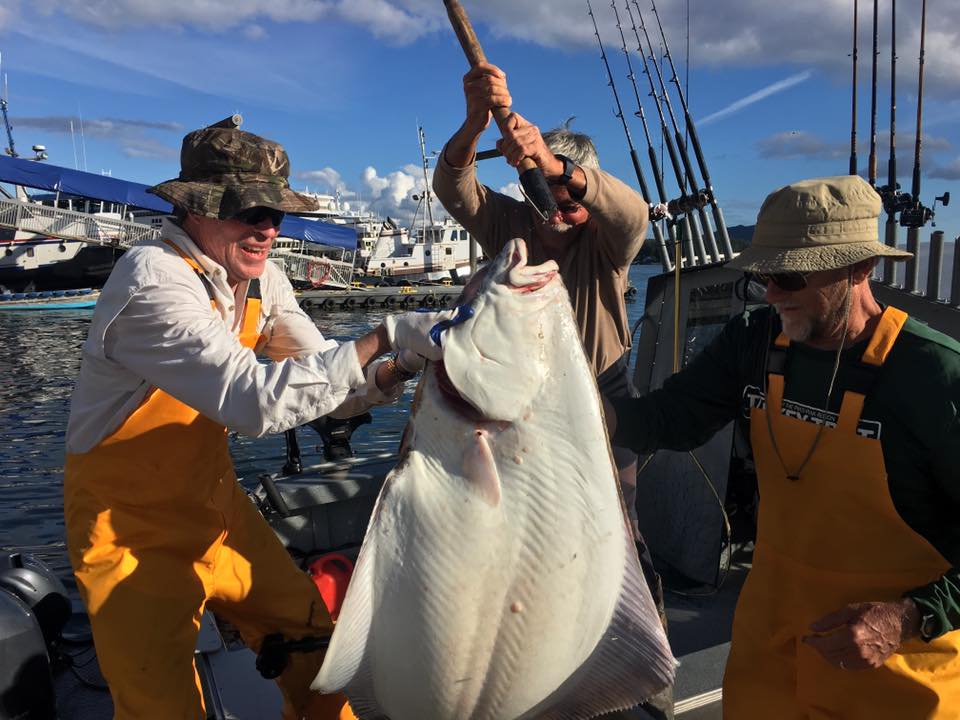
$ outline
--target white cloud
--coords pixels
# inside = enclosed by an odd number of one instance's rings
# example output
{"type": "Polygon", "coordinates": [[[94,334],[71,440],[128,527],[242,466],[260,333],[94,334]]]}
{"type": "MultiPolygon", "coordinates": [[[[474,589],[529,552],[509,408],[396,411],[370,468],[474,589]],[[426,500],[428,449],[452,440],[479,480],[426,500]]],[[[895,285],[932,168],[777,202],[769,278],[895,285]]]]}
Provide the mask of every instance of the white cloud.
{"type": "Polygon", "coordinates": [[[829,143],[809,132],[798,130],[792,130],[778,133],[758,141],[757,146],[760,157],[776,159],[811,158],[829,159],[840,158],[849,153],[849,146],[842,143],[829,143]]]}
{"type": "Polygon", "coordinates": [[[932,178],[951,180],[960,180],[960,155],[951,161],[944,164],[935,166],[928,171],[927,175],[932,178]]]}
{"type": "MultiPolygon", "coordinates": [[[[350,203],[341,203],[344,209],[373,213],[382,218],[390,217],[407,227],[415,220],[420,223],[426,214],[422,201],[424,186],[422,169],[419,165],[409,164],[397,170],[381,175],[377,168],[370,166],[365,168],[356,184],[345,181],[341,173],[332,167],[295,173],[295,178],[307,187],[294,187],[297,191],[306,189],[328,193],[338,193],[341,200],[351,199],[350,203]]],[[[444,217],[446,213],[441,204],[433,198],[433,217],[444,217]]],[[[428,182],[432,182],[432,168],[428,172],[428,182]]]]}
{"type": "Polygon", "coordinates": [[[297,178],[307,184],[313,184],[318,185],[320,190],[324,192],[335,192],[340,191],[342,195],[346,187],[339,172],[329,166],[322,169],[296,173],[297,178]]]}
{"type": "Polygon", "coordinates": [[[261,18],[279,22],[315,22],[330,12],[333,3],[313,0],[207,0],[200,2],[193,0],[166,0],[162,4],[151,0],[34,0],[33,8],[46,15],[61,12],[85,24],[109,30],[148,25],[168,27],[197,27],[216,32],[235,27],[255,18],[261,18]]]}
{"type": "Polygon", "coordinates": [[[376,37],[404,44],[412,41],[443,26],[440,21],[443,15],[436,11],[439,3],[429,10],[425,7],[416,7],[420,3],[390,2],[386,0],[341,0],[337,5],[337,13],[342,19],[366,28],[376,37]],[[406,9],[402,5],[414,5],[406,9]]]}
{"type": "Polygon", "coordinates": [[[515,182],[511,182],[499,189],[500,193],[508,196],[520,201],[524,200],[519,183],[515,182]]]}
{"type": "Polygon", "coordinates": [[[0,34],[8,30],[12,30],[16,27],[16,22],[19,6],[18,0],[13,0],[0,6],[0,34]]]}
{"type": "Polygon", "coordinates": [[[152,120],[105,118],[87,118],[82,120],[75,116],[41,116],[39,117],[15,117],[11,119],[13,125],[20,128],[28,128],[39,133],[53,133],[73,136],[76,142],[80,142],[79,138],[86,137],[95,138],[118,145],[125,156],[133,158],[173,160],[179,157],[180,137],[184,127],[178,123],[152,120]],[[168,136],[165,141],[152,136],[152,133],[174,133],[178,136],[174,140],[168,136]]]}
{"type": "Polygon", "coordinates": [[[369,166],[363,171],[363,182],[370,191],[375,201],[382,199],[396,207],[400,205],[411,193],[417,185],[416,179],[411,175],[401,170],[392,172],[384,177],[379,176],[376,168],[369,166]]]}
{"type": "Polygon", "coordinates": [[[248,39],[256,41],[265,38],[267,34],[265,29],[261,26],[256,24],[250,24],[244,30],[244,34],[248,39]]]}
{"type": "MultiPolygon", "coordinates": [[[[220,34],[239,27],[253,33],[257,22],[312,23],[338,20],[357,25],[375,37],[391,43],[408,44],[432,33],[451,34],[442,5],[433,0],[191,0],[33,0],[30,9],[47,14],[61,13],[90,26],[113,31],[131,27],[197,28],[220,34]]],[[[822,0],[812,3],[772,3],[767,0],[724,0],[721,11],[708,3],[692,7],[690,15],[690,45],[692,66],[779,66],[790,64],[811,67],[843,83],[848,81],[851,66],[847,54],[851,44],[852,12],[850,0],[822,0]]],[[[464,4],[477,31],[543,46],[594,50],[596,40],[582,0],[525,1],[509,0],[465,0],[464,4]]],[[[950,2],[931,8],[927,24],[925,85],[932,96],[952,97],[960,87],[960,13],[950,11],[950,2]]],[[[908,3],[898,13],[899,85],[906,91],[916,86],[916,59],[919,54],[919,11],[908,3]]],[[[670,47],[679,65],[685,57],[687,33],[685,0],[661,0],[658,6],[670,47]]],[[[882,4],[880,11],[880,82],[889,80],[890,4],[882,4]]],[[[871,12],[860,13],[861,79],[869,76],[871,12]]],[[[598,2],[595,11],[602,38],[619,46],[611,8],[598,2]]],[[[642,14],[656,45],[660,42],[655,18],[643,1],[642,14]]],[[[4,0],[4,9],[0,10],[0,27],[10,23],[9,0],[4,0]]],[[[624,17],[628,36],[632,34],[624,17]]]]}

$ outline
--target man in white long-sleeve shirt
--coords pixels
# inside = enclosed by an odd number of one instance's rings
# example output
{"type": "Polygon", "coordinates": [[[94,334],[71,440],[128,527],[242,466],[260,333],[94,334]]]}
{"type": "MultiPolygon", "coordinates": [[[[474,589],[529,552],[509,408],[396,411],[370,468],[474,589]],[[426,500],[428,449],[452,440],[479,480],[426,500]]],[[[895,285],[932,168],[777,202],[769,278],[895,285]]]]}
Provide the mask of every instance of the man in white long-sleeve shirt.
{"type": "MultiPolygon", "coordinates": [[[[329,413],[347,416],[395,399],[426,358],[439,359],[441,349],[428,337],[431,327],[450,313],[412,313],[390,316],[375,331],[344,345],[325,339],[297,304],[288,279],[266,259],[284,213],[315,210],[315,202],[288,189],[289,158],[280,145],[237,129],[213,126],[185,136],[179,177],[150,189],[173,204],[178,222],[165,222],[160,239],[134,247],[121,258],[103,290],[85,344],[68,426],[64,493],[68,549],[81,595],[88,609],[101,668],[110,688],[117,718],[206,718],[193,658],[200,618],[207,604],[238,627],[248,645],[256,650],[267,634],[280,633],[290,639],[328,636],[333,625],[315,585],[299,570],[236,482],[226,441],[226,427],[254,436],[281,431],[329,413]],[[382,361],[374,360],[392,349],[399,354],[382,361]]],[[[343,696],[320,696],[308,690],[322,660],[322,653],[294,654],[278,681],[285,700],[284,718],[353,718],[343,696]]]]}

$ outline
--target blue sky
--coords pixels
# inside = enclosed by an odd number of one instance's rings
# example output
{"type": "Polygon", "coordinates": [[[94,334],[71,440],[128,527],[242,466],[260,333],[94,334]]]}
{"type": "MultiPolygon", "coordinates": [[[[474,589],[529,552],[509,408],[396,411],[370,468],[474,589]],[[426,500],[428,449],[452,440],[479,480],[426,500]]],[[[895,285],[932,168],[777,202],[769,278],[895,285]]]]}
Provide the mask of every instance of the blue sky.
{"type": "MultiPolygon", "coordinates": [[[[345,197],[396,217],[408,218],[416,203],[409,197],[421,183],[416,125],[423,124],[429,150],[439,150],[464,117],[461,79],[468,66],[437,0],[41,0],[0,0],[0,44],[17,149],[24,156],[35,142],[47,146],[51,162],[150,184],[177,175],[180,138],[186,132],[240,111],[246,129],[284,143],[292,160],[294,188],[329,192],[338,187],[345,197]]],[[[690,69],[688,95],[715,188],[729,225],[751,224],[766,192],[795,179],[847,172],[849,158],[852,0],[825,0],[792,9],[760,0],[690,0],[690,69]]],[[[507,71],[516,110],[545,130],[574,115],[573,127],[595,137],[603,168],[637,185],[584,2],[577,0],[465,0],[487,56],[507,71]]],[[[960,233],[960,22],[954,1],[931,0],[927,25],[922,196],[926,205],[946,190],[955,194],[954,204],[938,213],[938,226],[951,238],[960,233]]],[[[901,184],[909,191],[915,133],[919,10],[903,2],[898,9],[897,138],[901,184]]],[[[645,158],[646,148],[609,2],[598,0],[593,6],[637,149],[645,158]]],[[[866,169],[870,126],[870,3],[860,0],[859,167],[866,169]]],[[[889,113],[889,1],[881,6],[878,174],[886,182],[889,113]]],[[[687,0],[661,0],[659,7],[675,59],[685,76],[687,53],[687,0]]],[[[497,158],[480,164],[482,181],[498,189],[511,187],[516,173],[497,158]]],[[[638,75],[645,111],[658,144],[657,114],[638,75]]],[[[496,129],[486,134],[481,146],[492,147],[496,129]]],[[[668,193],[675,194],[677,185],[668,177],[668,193]]],[[[637,45],[626,23],[629,47],[637,45]]],[[[649,24],[648,0],[640,0],[649,24]]]]}

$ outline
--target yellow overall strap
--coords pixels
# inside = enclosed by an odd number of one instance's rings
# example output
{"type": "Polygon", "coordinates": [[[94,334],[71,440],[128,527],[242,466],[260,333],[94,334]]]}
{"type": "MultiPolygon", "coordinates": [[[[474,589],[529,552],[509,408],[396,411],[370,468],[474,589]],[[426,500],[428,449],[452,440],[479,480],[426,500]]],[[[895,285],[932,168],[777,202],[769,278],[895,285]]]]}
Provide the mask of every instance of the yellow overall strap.
{"type": "MultiPolygon", "coordinates": [[[[246,347],[255,348],[261,337],[258,328],[262,301],[261,296],[260,278],[254,278],[249,281],[239,336],[240,342],[246,347]]],[[[174,250],[195,272],[202,282],[210,300],[212,307],[216,306],[213,288],[211,283],[197,261],[188,255],[174,243],[167,239],[162,241],[174,250]]]]}

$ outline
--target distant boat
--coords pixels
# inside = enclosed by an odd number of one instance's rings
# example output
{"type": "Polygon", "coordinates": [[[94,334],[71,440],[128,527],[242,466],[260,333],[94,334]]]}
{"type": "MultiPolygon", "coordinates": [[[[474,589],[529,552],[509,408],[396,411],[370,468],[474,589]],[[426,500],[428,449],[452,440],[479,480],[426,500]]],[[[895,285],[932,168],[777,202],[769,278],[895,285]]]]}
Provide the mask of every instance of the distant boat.
{"type": "Polygon", "coordinates": [[[41,292],[14,293],[0,293],[0,311],[36,311],[86,309],[94,307],[100,295],[100,291],[92,288],[76,289],[41,292]]]}

